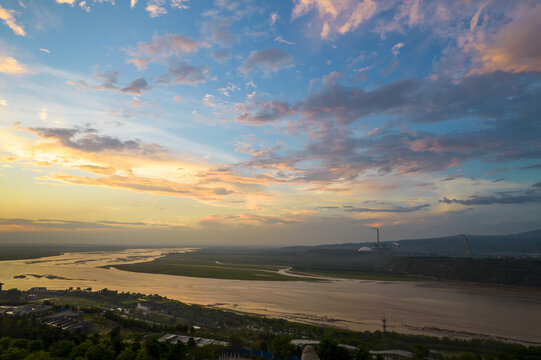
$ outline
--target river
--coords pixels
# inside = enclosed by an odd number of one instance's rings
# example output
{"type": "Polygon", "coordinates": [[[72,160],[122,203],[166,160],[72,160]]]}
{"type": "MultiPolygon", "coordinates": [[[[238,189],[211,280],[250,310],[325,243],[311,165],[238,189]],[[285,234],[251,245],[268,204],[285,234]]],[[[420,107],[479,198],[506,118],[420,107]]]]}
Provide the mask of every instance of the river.
{"type": "Polygon", "coordinates": [[[4,289],[14,288],[23,289],[39,286],[50,288],[86,287],[162,295],[188,303],[207,305],[282,318],[295,321],[359,330],[381,330],[382,318],[386,317],[388,330],[406,333],[467,338],[472,337],[485,337],[531,343],[541,344],[541,290],[515,287],[487,286],[446,282],[400,282],[357,280],[334,280],[325,282],[251,281],[211,279],[154,274],[135,273],[99,267],[107,265],[148,261],[159,257],[173,249],[129,249],[131,250],[78,253],[67,253],[62,255],[28,260],[0,261],[0,282],[5,283],[4,289]]]}

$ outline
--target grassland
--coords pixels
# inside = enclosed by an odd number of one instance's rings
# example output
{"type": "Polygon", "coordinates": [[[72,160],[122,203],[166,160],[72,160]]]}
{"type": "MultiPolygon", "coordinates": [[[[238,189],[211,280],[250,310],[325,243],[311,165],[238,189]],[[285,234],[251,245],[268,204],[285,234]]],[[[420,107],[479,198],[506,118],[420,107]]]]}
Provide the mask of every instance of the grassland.
{"type": "Polygon", "coordinates": [[[246,280],[281,281],[321,281],[320,276],[337,278],[385,281],[420,281],[420,277],[412,277],[407,275],[386,273],[381,271],[363,271],[362,267],[354,264],[345,268],[337,261],[329,262],[329,258],[294,256],[289,252],[284,253],[271,250],[267,251],[257,250],[245,251],[244,249],[223,251],[216,249],[205,249],[199,251],[181,254],[170,254],[150,262],[131,264],[114,265],[118,270],[207,278],[246,280]],[[292,268],[291,276],[278,273],[277,271],[284,268],[292,268]]]}
{"type": "MultiPolygon", "coordinates": [[[[130,264],[113,265],[119,270],[139,272],[206,278],[245,280],[276,281],[306,281],[307,279],[293,276],[282,275],[277,272],[281,267],[280,266],[252,264],[240,264],[226,263],[204,259],[193,258],[184,254],[170,254],[166,256],[149,262],[130,264]]],[[[308,279],[309,281],[315,281],[318,279],[308,279]]]]}

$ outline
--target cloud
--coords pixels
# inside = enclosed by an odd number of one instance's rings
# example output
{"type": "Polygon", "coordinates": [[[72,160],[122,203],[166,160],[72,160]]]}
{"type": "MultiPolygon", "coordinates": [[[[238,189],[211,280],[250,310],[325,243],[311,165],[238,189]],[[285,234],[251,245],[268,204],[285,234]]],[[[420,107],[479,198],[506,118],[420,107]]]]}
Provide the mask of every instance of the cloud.
{"type": "Polygon", "coordinates": [[[172,8],[181,9],[189,9],[189,6],[185,3],[187,3],[191,0],[170,0],[170,5],[172,8]]]}
{"type": "Polygon", "coordinates": [[[255,125],[259,125],[276,121],[283,118],[292,112],[289,104],[285,102],[267,101],[262,103],[255,101],[250,101],[247,103],[238,105],[236,110],[241,112],[235,119],[237,121],[255,125]]]}
{"type": "Polygon", "coordinates": [[[133,9],[136,5],[138,1],[139,0],[131,0],[130,3],[130,7],[133,9]]]}
{"type": "Polygon", "coordinates": [[[267,179],[256,175],[244,176],[231,169],[208,164],[200,158],[188,157],[184,159],[176,157],[172,152],[162,146],[137,139],[122,139],[112,136],[99,134],[94,128],[25,128],[29,132],[41,138],[34,143],[24,143],[15,160],[24,159],[41,168],[43,173],[48,171],[53,173],[38,177],[39,182],[53,182],[84,186],[99,186],[164,196],[187,197],[201,202],[217,204],[229,201],[240,204],[248,199],[252,202],[270,196],[265,194],[261,185],[266,183],[267,179]],[[81,171],[91,173],[90,177],[81,175],[81,171]],[[46,170],[42,167],[56,165],[46,170]]]}
{"type": "Polygon", "coordinates": [[[118,72],[116,71],[109,71],[105,72],[102,72],[95,75],[95,78],[99,80],[102,83],[96,87],[97,89],[102,90],[118,89],[117,83],[118,81],[118,72]]]}
{"type": "Polygon", "coordinates": [[[289,216],[281,216],[261,215],[246,213],[241,213],[237,215],[209,215],[204,218],[198,220],[199,226],[206,228],[211,228],[228,227],[232,225],[243,226],[273,225],[295,224],[300,222],[299,220],[289,216]]]}
{"type": "Polygon", "coordinates": [[[149,0],[145,9],[149,14],[150,18],[155,18],[167,13],[167,10],[162,6],[165,4],[165,0],[149,0]]]}
{"type": "Polygon", "coordinates": [[[400,51],[400,49],[404,47],[406,45],[402,42],[399,42],[392,47],[391,51],[395,57],[399,55],[400,51]]]}
{"type": "Polygon", "coordinates": [[[44,48],[40,48],[39,50],[48,54],[50,53],[50,50],[44,48]]]}
{"type": "Polygon", "coordinates": [[[215,97],[214,96],[210,94],[206,94],[202,101],[204,105],[214,108],[216,107],[215,101],[215,97]]]}
{"type": "Polygon", "coordinates": [[[283,43],[289,45],[295,45],[295,42],[292,42],[284,39],[280,36],[279,36],[274,39],[274,42],[278,42],[283,43]]]}
{"type": "Polygon", "coordinates": [[[523,167],[521,168],[525,170],[536,169],[541,169],[541,163],[537,164],[531,165],[529,166],[523,167]]]}
{"type": "Polygon", "coordinates": [[[475,195],[463,200],[459,199],[450,199],[445,197],[438,202],[448,204],[473,205],[481,205],[504,204],[514,204],[537,203],[541,203],[541,193],[535,192],[530,193],[518,194],[508,193],[504,193],[500,195],[496,196],[491,195],[483,196],[479,196],[475,195]]]}
{"type": "Polygon", "coordinates": [[[127,93],[135,95],[141,95],[143,91],[148,90],[150,89],[145,78],[139,78],[135,80],[134,80],[129,84],[125,87],[120,90],[124,93],[127,93]]]}
{"type": "Polygon", "coordinates": [[[360,25],[373,17],[376,13],[378,7],[375,1],[371,0],[365,0],[361,1],[353,0],[336,1],[322,0],[296,0],[295,5],[292,11],[292,20],[296,19],[313,11],[317,13],[317,19],[322,24],[320,34],[321,38],[329,38],[335,34],[344,34],[357,29],[360,25]]]}
{"type": "Polygon", "coordinates": [[[541,135],[541,128],[537,119],[541,111],[539,77],[499,72],[468,77],[458,81],[449,79],[423,80],[412,79],[399,81],[369,91],[337,84],[340,74],[332,73],[324,79],[321,88],[304,99],[293,103],[278,101],[260,101],[255,98],[241,104],[236,104],[231,111],[237,114],[235,120],[257,125],[267,124],[288,116],[299,116],[295,122],[288,123],[286,132],[308,135],[308,141],[299,151],[275,150],[253,151],[252,158],[238,165],[246,169],[260,169],[277,181],[329,184],[359,181],[359,176],[369,170],[384,174],[417,174],[443,171],[473,159],[492,163],[514,160],[541,159],[541,151],[538,144],[541,135]],[[469,127],[453,127],[446,131],[442,128],[437,132],[407,130],[407,124],[453,121],[467,118],[469,127]],[[360,135],[348,129],[349,124],[365,119],[369,121],[378,116],[391,117],[387,125],[379,126],[378,131],[360,135]],[[394,128],[399,120],[400,128],[394,128]]]}
{"type": "Polygon", "coordinates": [[[390,208],[365,208],[350,206],[343,206],[344,211],[348,212],[363,213],[378,213],[382,212],[387,213],[405,213],[414,212],[427,209],[431,206],[428,204],[422,204],[408,207],[397,206],[390,208]]]}
{"type": "Polygon", "coordinates": [[[81,1],[79,4],[80,8],[85,11],[88,12],[92,11],[91,10],[90,6],[87,5],[86,1],[81,1]]]}
{"type": "Polygon", "coordinates": [[[433,80],[422,80],[414,79],[400,80],[371,91],[366,91],[358,88],[341,86],[332,78],[325,80],[321,88],[303,100],[300,109],[303,116],[314,119],[335,119],[343,123],[349,123],[374,114],[396,115],[417,123],[430,123],[462,118],[508,119],[533,115],[535,111],[540,110],[535,99],[541,95],[539,88],[535,85],[538,81],[536,77],[526,77],[498,72],[490,74],[471,76],[458,81],[453,79],[441,78],[433,80]]]}
{"type": "Polygon", "coordinates": [[[56,0],[57,3],[62,4],[74,5],[74,4],[76,0],[56,0]]]}
{"type": "Polygon", "coordinates": [[[14,231],[19,230],[28,231],[51,230],[65,230],[88,229],[109,229],[129,227],[136,227],[147,226],[146,222],[122,222],[102,220],[102,221],[91,222],[57,219],[32,219],[10,218],[0,218],[0,231],[4,231],[9,230],[14,231]]]}
{"type": "Polygon", "coordinates": [[[278,18],[278,14],[275,12],[274,12],[270,14],[269,21],[269,23],[272,27],[275,24],[278,18]]]}
{"type": "MultiPolygon", "coordinates": [[[[114,91],[118,91],[122,93],[136,95],[141,95],[143,91],[150,90],[150,87],[147,82],[145,78],[142,77],[134,80],[124,87],[118,87],[118,77],[119,73],[116,71],[108,71],[95,74],[95,78],[100,81],[100,84],[95,87],[97,90],[114,91]]],[[[88,84],[83,80],[75,82],[70,81],[66,82],[79,90],[84,90],[88,89],[88,84]]]]}
{"type": "Polygon", "coordinates": [[[28,71],[26,67],[20,63],[15,59],[11,57],[4,57],[0,56],[0,73],[15,74],[21,74],[28,73],[28,71]]]}
{"type": "MultiPolygon", "coordinates": [[[[147,5],[145,9],[149,14],[150,18],[156,18],[162,15],[167,14],[167,9],[165,8],[166,4],[166,0],[148,0],[147,5]]],[[[176,9],[184,10],[185,9],[189,9],[189,7],[186,3],[190,0],[169,0],[168,4],[171,8],[176,9]]],[[[138,1],[139,0],[131,0],[130,5],[132,9],[134,8],[138,1]]]]}
{"type": "Polygon", "coordinates": [[[459,173],[461,174],[455,174],[445,177],[446,178],[439,180],[442,181],[452,181],[461,178],[462,178],[466,175],[463,173],[459,173]]]}
{"type": "Polygon", "coordinates": [[[237,37],[230,28],[233,22],[230,18],[224,18],[222,19],[215,19],[211,22],[206,23],[204,26],[204,32],[208,34],[212,43],[217,44],[228,47],[232,45],[237,39],[237,37]]]}
{"type": "Polygon", "coordinates": [[[198,66],[193,66],[184,61],[182,61],[176,64],[168,66],[168,73],[160,76],[159,83],[170,84],[194,84],[207,81],[208,68],[204,66],[196,67],[198,66]]]}
{"type": "MultiPolygon", "coordinates": [[[[472,73],[487,73],[497,71],[505,71],[514,73],[521,72],[537,72],[541,71],[541,47],[537,46],[539,41],[538,37],[541,30],[541,3],[531,7],[525,3],[518,3],[518,7],[511,22],[503,26],[494,34],[486,34],[482,32],[478,39],[473,40],[472,43],[466,45],[465,50],[473,53],[473,66],[472,73]]],[[[475,28],[477,21],[472,26],[472,32],[475,28]]]]}
{"type": "Polygon", "coordinates": [[[156,153],[165,152],[164,148],[156,144],[147,144],[138,139],[134,140],[129,140],[123,141],[116,138],[104,135],[97,135],[95,130],[90,128],[83,129],[77,128],[28,128],[27,130],[43,138],[57,140],[64,146],[88,152],[117,151],[137,151],[143,153],[156,153]]]}
{"type": "Polygon", "coordinates": [[[74,81],[69,80],[65,83],[72,86],[79,91],[86,91],[88,90],[90,86],[89,85],[85,80],[82,80],[74,81]]]}
{"type": "Polygon", "coordinates": [[[2,19],[5,24],[17,35],[22,36],[26,36],[24,29],[21,25],[17,24],[16,20],[14,16],[15,11],[3,8],[0,4],[0,19],[2,19]]]}
{"type": "Polygon", "coordinates": [[[230,57],[230,53],[226,50],[220,50],[212,52],[211,56],[218,62],[220,62],[220,63],[226,60],[230,57]]]}
{"type": "Polygon", "coordinates": [[[135,48],[128,49],[127,52],[132,58],[128,59],[128,63],[134,64],[138,70],[142,70],[146,69],[149,63],[161,61],[169,57],[174,56],[179,57],[191,52],[195,52],[199,49],[200,45],[190,38],[177,34],[166,34],[164,35],[154,35],[151,43],[139,42],[135,48]]]}
{"type": "Polygon", "coordinates": [[[275,72],[285,67],[293,60],[291,56],[286,52],[280,49],[274,48],[269,48],[269,49],[258,51],[256,50],[251,52],[248,58],[244,63],[239,69],[246,74],[253,70],[254,68],[258,68],[262,69],[266,72],[275,72]]]}

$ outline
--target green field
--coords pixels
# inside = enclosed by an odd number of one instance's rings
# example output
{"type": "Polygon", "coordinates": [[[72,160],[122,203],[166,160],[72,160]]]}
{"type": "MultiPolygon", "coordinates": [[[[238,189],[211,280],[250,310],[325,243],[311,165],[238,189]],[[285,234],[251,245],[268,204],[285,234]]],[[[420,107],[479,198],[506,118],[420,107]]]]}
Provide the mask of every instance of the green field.
{"type": "Polygon", "coordinates": [[[356,269],[352,271],[350,266],[345,272],[338,264],[322,263],[310,259],[310,266],[303,266],[297,269],[295,265],[307,265],[307,259],[297,258],[290,256],[292,254],[277,254],[271,251],[267,253],[261,252],[222,252],[210,249],[181,254],[170,254],[150,262],[130,264],[113,265],[117,269],[127,271],[207,278],[246,280],[281,281],[322,281],[318,276],[348,279],[373,280],[380,281],[421,281],[421,278],[398,274],[393,274],[381,272],[368,272],[356,269]],[[280,274],[276,271],[287,267],[293,267],[292,275],[300,275],[309,277],[299,277],[280,274]]]}
{"type": "Polygon", "coordinates": [[[133,264],[128,264],[114,265],[114,267],[120,270],[137,272],[163,274],[193,277],[242,280],[279,281],[317,281],[317,279],[307,279],[298,277],[283,275],[276,272],[282,267],[269,265],[237,264],[232,264],[193,258],[189,257],[184,254],[170,254],[162,258],[157,259],[153,261],[133,264]]]}

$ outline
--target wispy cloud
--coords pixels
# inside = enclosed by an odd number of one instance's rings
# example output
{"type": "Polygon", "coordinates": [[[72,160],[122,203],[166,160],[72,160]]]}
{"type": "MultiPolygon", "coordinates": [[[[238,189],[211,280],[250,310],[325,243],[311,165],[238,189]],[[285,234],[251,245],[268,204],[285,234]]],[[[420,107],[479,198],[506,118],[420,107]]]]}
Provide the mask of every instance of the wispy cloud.
{"type": "Polygon", "coordinates": [[[295,5],[292,12],[292,19],[295,19],[314,11],[318,14],[317,18],[320,24],[320,34],[321,38],[330,38],[336,34],[344,34],[356,29],[364,22],[372,18],[377,10],[377,3],[372,0],[364,0],[360,1],[350,0],[336,2],[324,0],[298,0],[295,5]]]}
{"type": "Polygon", "coordinates": [[[278,42],[283,43],[289,45],[295,45],[295,42],[293,42],[286,40],[281,36],[277,36],[274,40],[274,42],[278,42]]]}
{"type": "Polygon", "coordinates": [[[405,207],[401,206],[397,206],[390,208],[370,208],[351,206],[343,206],[344,211],[348,212],[361,213],[407,213],[414,212],[422,210],[426,210],[431,206],[428,204],[422,204],[418,205],[405,207]]]}
{"type": "Polygon", "coordinates": [[[402,42],[400,42],[396,44],[391,48],[391,51],[395,57],[399,55],[400,51],[400,49],[404,47],[406,45],[402,42]]]}
{"type": "Polygon", "coordinates": [[[0,5],[0,19],[2,19],[5,24],[17,35],[22,36],[26,36],[26,33],[22,25],[17,24],[17,22],[14,16],[16,12],[13,10],[6,9],[4,8],[0,5]]]}
{"type": "Polygon", "coordinates": [[[475,195],[470,197],[466,199],[450,199],[445,197],[439,202],[442,203],[448,204],[473,205],[481,205],[504,204],[513,204],[536,203],[541,203],[541,193],[537,192],[530,192],[532,193],[519,194],[509,193],[505,193],[498,195],[493,195],[479,196],[475,195]]]}

